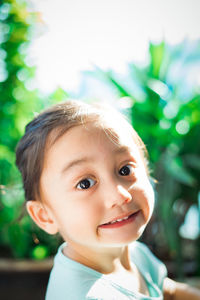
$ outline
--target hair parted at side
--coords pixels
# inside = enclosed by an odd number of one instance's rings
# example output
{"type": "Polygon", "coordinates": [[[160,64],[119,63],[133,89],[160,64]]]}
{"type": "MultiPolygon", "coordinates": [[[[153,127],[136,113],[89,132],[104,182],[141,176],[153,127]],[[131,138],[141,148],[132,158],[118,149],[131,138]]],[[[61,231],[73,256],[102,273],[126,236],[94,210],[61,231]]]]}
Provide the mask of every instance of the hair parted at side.
{"type": "MultiPolygon", "coordinates": [[[[50,142],[53,143],[69,129],[76,126],[85,124],[92,121],[103,128],[109,124],[109,119],[111,120],[116,117],[119,122],[125,122],[128,126],[128,123],[123,116],[109,107],[96,104],[87,104],[80,101],[68,101],[57,104],[45,110],[36,116],[31,122],[27,124],[24,135],[19,142],[16,149],[16,164],[21,173],[22,177],[26,201],[40,199],[40,189],[39,189],[44,160],[45,151],[47,143],[47,140],[51,132],[56,132],[53,141],[50,142]]],[[[147,152],[144,144],[134,129],[132,128],[134,140],[138,147],[148,173],[147,162],[147,152]]]]}

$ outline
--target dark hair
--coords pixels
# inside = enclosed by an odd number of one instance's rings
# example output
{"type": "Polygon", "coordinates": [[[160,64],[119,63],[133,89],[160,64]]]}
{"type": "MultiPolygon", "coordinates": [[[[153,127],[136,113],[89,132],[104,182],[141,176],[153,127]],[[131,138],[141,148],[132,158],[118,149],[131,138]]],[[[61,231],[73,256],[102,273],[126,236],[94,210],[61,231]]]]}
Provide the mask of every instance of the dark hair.
{"type": "MultiPolygon", "coordinates": [[[[55,105],[41,113],[30,122],[26,127],[24,136],[22,137],[17,146],[16,153],[16,164],[22,175],[26,201],[40,198],[40,193],[39,189],[40,183],[40,179],[42,172],[45,152],[48,138],[51,133],[56,130],[55,138],[50,142],[53,143],[60,137],[70,128],[76,126],[85,124],[89,122],[93,122],[105,128],[105,123],[109,124],[116,115],[119,122],[125,122],[125,124],[132,128],[124,118],[117,112],[103,106],[95,105],[91,105],[78,101],[68,101],[55,105]]],[[[134,140],[139,147],[140,152],[145,164],[146,170],[147,168],[146,149],[142,141],[134,129],[130,129],[133,131],[133,136],[134,140]]]]}

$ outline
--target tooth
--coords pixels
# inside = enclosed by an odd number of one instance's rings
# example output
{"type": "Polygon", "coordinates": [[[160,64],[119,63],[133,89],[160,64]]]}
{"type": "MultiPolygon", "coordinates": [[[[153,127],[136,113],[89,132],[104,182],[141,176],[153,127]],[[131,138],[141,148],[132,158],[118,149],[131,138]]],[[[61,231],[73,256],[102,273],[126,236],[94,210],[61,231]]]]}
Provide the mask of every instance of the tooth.
{"type": "Polygon", "coordinates": [[[108,224],[113,224],[117,222],[122,222],[120,221],[128,219],[128,216],[121,219],[118,219],[114,221],[109,222],[108,224]]]}

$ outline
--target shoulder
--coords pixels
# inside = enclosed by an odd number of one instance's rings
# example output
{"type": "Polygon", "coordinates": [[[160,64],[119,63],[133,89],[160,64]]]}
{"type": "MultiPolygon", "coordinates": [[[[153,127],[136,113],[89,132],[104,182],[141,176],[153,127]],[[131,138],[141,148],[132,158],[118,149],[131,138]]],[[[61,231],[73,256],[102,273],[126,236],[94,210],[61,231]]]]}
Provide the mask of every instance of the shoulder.
{"type": "Polygon", "coordinates": [[[130,245],[130,249],[131,255],[133,258],[136,257],[144,259],[147,261],[151,260],[152,259],[154,264],[154,262],[161,263],[159,259],[154,255],[148,247],[148,246],[141,242],[137,241],[135,241],[130,245]]]}
{"type": "Polygon", "coordinates": [[[167,270],[165,266],[151,251],[145,244],[137,241],[130,245],[130,247],[131,259],[136,266],[137,266],[139,270],[146,278],[150,279],[155,283],[161,287],[163,283],[164,278],[167,277],[167,270]]]}
{"type": "Polygon", "coordinates": [[[131,257],[133,260],[133,261],[137,261],[143,265],[146,263],[147,264],[150,266],[154,265],[158,266],[163,264],[151,251],[145,244],[141,242],[136,241],[130,245],[130,249],[131,257]]]}
{"type": "Polygon", "coordinates": [[[55,256],[53,269],[50,274],[46,295],[45,300],[62,300],[71,299],[75,300],[88,299],[88,295],[92,289],[96,286],[99,281],[99,277],[97,272],[70,259],[64,256],[62,252],[63,245],[61,245],[56,256],[55,256]]]}

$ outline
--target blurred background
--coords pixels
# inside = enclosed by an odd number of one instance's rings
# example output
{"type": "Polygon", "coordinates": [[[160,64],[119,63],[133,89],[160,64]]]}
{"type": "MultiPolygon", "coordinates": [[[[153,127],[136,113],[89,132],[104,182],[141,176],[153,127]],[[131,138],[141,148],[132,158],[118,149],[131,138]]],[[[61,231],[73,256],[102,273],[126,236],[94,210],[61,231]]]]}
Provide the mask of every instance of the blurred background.
{"type": "Polygon", "coordinates": [[[151,175],[158,181],[154,185],[156,193],[156,203],[154,215],[142,238],[142,239],[166,265],[170,276],[179,280],[198,283],[200,275],[200,28],[200,2],[196,0],[172,1],[152,0],[148,1],[126,0],[111,1],[100,0],[71,1],[35,0],[0,0],[0,7],[0,193],[0,281],[2,300],[12,299],[11,292],[15,293],[15,299],[30,299],[34,290],[33,299],[44,299],[44,293],[50,269],[52,265],[52,257],[61,241],[60,236],[49,236],[37,228],[26,214],[24,208],[24,197],[20,175],[15,166],[15,148],[18,141],[23,134],[25,125],[42,109],[58,102],[72,98],[91,103],[97,101],[109,103],[126,115],[145,143],[149,153],[151,175]]]}

